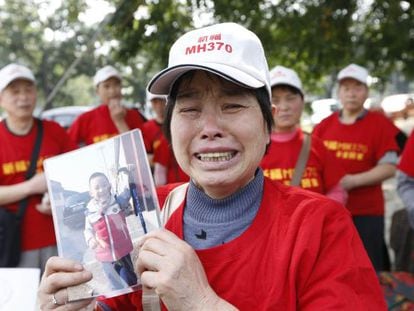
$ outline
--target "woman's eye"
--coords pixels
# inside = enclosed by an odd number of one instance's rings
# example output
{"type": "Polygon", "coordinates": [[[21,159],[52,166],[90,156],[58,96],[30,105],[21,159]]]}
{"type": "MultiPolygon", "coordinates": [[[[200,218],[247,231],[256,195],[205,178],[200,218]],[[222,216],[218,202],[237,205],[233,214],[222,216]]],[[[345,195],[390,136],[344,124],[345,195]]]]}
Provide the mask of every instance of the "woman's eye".
{"type": "Polygon", "coordinates": [[[198,107],[194,107],[190,106],[191,107],[183,107],[179,108],[179,112],[182,113],[195,113],[199,111],[199,108],[198,107]]]}
{"type": "Polygon", "coordinates": [[[240,104],[234,103],[228,103],[230,104],[226,104],[223,106],[223,110],[230,111],[236,111],[242,109],[244,106],[240,104]]]}

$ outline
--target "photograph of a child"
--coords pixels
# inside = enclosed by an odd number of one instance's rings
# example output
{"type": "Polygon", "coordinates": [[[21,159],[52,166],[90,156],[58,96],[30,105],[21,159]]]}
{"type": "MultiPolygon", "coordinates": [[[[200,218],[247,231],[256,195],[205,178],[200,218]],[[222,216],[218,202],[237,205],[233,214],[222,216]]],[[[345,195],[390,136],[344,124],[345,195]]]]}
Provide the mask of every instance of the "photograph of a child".
{"type": "Polygon", "coordinates": [[[87,203],[84,236],[88,247],[94,251],[96,259],[102,263],[102,267],[114,290],[125,288],[136,284],[137,280],[131,259],[130,253],[133,249],[133,245],[126,221],[126,216],[128,212],[130,195],[129,189],[116,196],[111,192],[111,185],[107,176],[101,172],[94,172],[89,179],[89,193],[92,199],[87,203]]]}
{"type": "Polygon", "coordinates": [[[158,201],[141,134],[137,129],[124,134],[45,160],[45,170],[50,196],[59,255],[80,262],[93,276],[92,280],[84,284],[68,288],[69,301],[99,296],[110,297],[140,289],[140,281],[134,271],[133,262],[137,255],[137,243],[141,237],[152,230],[160,227],[158,201]]]}

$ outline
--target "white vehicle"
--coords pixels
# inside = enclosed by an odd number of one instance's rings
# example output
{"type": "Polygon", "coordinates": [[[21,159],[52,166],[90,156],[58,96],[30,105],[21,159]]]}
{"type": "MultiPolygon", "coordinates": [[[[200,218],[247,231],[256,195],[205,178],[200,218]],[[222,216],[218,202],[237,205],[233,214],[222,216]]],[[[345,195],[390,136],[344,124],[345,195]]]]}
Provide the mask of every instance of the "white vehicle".
{"type": "Polygon", "coordinates": [[[46,119],[55,121],[65,128],[68,128],[79,115],[92,109],[94,106],[64,106],[62,107],[58,107],[46,110],[41,113],[40,116],[41,119],[46,119]]]}
{"type": "Polygon", "coordinates": [[[414,99],[414,93],[409,94],[408,92],[404,94],[396,94],[384,97],[381,103],[381,107],[386,115],[394,119],[403,118],[407,118],[407,116],[412,115],[413,106],[413,102],[408,99],[414,99]]]}
{"type": "Polygon", "coordinates": [[[327,99],[322,99],[316,100],[311,103],[311,106],[313,113],[311,116],[311,120],[314,125],[319,123],[325,118],[332,114],[335,110],[336,111],[340,109],[340,104],[338,100],[333,98],[325,98],[327,99]]]}

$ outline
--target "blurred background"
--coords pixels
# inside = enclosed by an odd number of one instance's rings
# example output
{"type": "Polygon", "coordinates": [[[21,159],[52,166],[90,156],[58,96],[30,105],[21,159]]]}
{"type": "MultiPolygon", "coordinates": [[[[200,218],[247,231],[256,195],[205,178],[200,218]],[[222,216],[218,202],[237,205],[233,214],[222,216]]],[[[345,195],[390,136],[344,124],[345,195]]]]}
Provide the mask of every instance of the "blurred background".
{"type": "Polygon", "coordinates": [[[109,63],[120,69],[124,76],[123,87],[124,97],[128,105],[135,106],[147,115],[151,113],[147,104],[145,88],[151,76],[168,63],[168,49],[177,37],[192,28],[225,21],[232,21],[245,25],[262,39],[270,67],[280,64],[295,69],[302,79],[308,104],[302,125],[310,128],[328,114],[339,107],[336,99],[335,80],[338,70],[350,63],[356,63],[367,67],[371,74],[371,96],[366,104],[368,108],[382,110],[393,119],[410,118],[412,108],[406,100],[414,94],[414,23],[413,1],[381,0],[374,1],[274,0],[253,1],[235,0],[162,0],[0,0],[0,68],[11,62],[19,62],[31,68],[35,74],[39,88],[38,113],[55,107],[70,106],[87,106],[98,104],[91,78],[97,69],[109,63]],[[387,96],[400,95],[386,100],[387,96]]]}

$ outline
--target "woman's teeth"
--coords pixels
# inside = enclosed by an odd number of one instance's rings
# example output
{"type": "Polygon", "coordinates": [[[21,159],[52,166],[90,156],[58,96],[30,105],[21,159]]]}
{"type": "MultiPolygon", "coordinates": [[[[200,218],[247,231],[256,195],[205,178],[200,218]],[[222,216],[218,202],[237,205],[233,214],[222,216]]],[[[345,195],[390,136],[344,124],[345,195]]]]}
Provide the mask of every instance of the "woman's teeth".
{"type": "Polygon", "coordinates": [[[234,153],[232,152],[211,152],[213,153],[208,153],[198,154],[198,158],[202,161],[210,162],[227,161],[231,159],[233,157],[234,153]]]}

